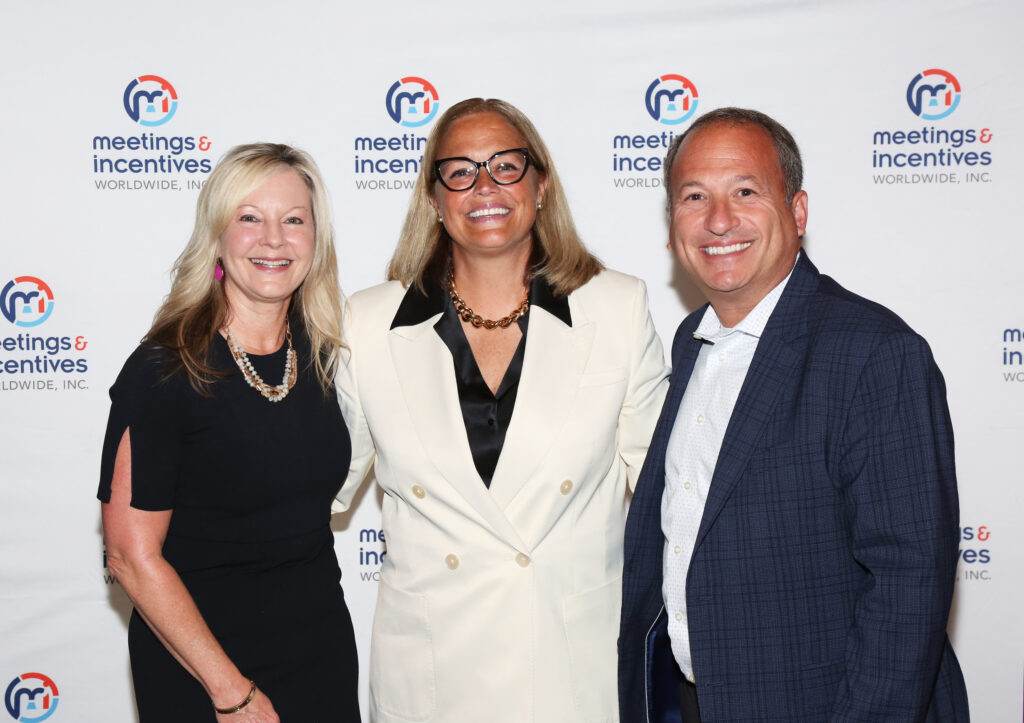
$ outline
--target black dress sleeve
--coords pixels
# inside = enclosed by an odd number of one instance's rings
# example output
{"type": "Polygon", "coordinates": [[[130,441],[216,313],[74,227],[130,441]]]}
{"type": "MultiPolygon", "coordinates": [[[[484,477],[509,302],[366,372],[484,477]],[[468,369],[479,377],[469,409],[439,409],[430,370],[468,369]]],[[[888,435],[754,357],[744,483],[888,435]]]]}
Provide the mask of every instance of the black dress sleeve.
{"type": "Polygon", "coordinates": [[[110,390],[111,405],[102,452],[100,483],[97,497],[104,502],[109,502],[115,460],[120,442],[126,429],[130,430],[132,495],[130,503],[133,508],[151,511],[173,509],[178,479],[183,426],[181,416],[183,395],[192,392],[182,373],[168,375],[171,359],[165,350],[140,345],[128,359],[110,390]]]}

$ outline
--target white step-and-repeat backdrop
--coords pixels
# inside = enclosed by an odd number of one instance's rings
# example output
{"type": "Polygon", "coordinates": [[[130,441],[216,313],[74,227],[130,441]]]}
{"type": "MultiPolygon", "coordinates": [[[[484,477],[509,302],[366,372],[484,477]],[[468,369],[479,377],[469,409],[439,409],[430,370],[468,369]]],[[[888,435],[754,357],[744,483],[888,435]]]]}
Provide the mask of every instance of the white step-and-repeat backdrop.
{"type": "MultiPolygon", "coordinates": [[[[427,133],[438,110],[471,95],[505,98],[529,114],[551,147],[584,239],[608,265],[646,279],[657,327],[667,343],[680,319],[703,301],[673,265],[668,250],[660,165],[668,142],[701,112],[731,104],[762,109],[790,127],[804,152],[811,213],[806,248],[818,266],[852,290],[891,306],[928,339],[946,376],[956,433],[961,499],[961,558],[950,630],[967,679],[974,719],[986,723],[1022,720],[1021,450],[1024,445],[1024,243],[1021,194],[1024,105],[1020,74],[1024,6],[1017,0],[800,1],[796,0],[517,2],[484,4],[450,0],[356,3],[181,0],[176,3],[8,3],[0,15],[0,307],[0,692],[5,696],[0,720],[93,723],[135,721],[126,647],[127,600],[106,568],[95,489],[110,385],[169,287],[168,270],[190,233],[196,195],[216,159],[233,144],[260,140],[288,142],[309,150],[321,166],[332,194],[344,289],[349,292],[380,282],[401,224],[427,133]],[[139,91],[162,91],[151,109],[139,91]]],[[[364,669],[382,544],[377,489],[366,489],[353,513],[335,520],[337,544],[364,669]]]]}

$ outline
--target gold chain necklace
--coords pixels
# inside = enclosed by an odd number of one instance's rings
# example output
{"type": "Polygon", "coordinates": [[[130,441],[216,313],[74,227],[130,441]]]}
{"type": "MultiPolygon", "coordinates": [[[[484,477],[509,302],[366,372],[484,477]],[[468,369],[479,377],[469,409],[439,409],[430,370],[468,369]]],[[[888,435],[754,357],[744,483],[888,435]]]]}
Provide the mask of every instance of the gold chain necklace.
{"type": "Polygon", "coordinates": [[[264,398],[273,403],[282,401],[288,394],[294,386],[297,380],[297,360],[296,353],[293,347],[290,326],[286,319],[286,336],[288,348],[286,354],[286,361],[282,384],[275,386],[268,385],[257,373],[244,349],[231,334],[229,330],[225,330],[227,342],[233,358],[243,375],[248,385],[256,389],[264,398]]]}
{"type": "Polygon", "coordinates": [[[461,297],[456,289],[454,275],[454,267],[452,263],[448,271],[448,292],[453,302],[456,311],[463,321],[470,323],[475,327],[487,329],[506,328],[529,311],[529,294],[528,289],[520,305],[508,315],[498,320],[485,319],[474,312],[461,297]]]}

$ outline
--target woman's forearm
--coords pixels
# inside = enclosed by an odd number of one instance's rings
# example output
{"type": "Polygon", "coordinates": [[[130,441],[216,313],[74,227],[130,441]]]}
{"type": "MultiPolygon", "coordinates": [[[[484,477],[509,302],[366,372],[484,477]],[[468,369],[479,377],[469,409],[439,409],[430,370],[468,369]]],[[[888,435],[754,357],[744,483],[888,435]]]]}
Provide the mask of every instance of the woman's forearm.
{"type": "Polygon", "coordinates": [[[123,557],[108,549],[108,564],[137,610],[161,642],[182,666],[199,681],[210,696],[215,707],[229,707],[244,699],[250,689],[250,682],[228,657],[210,630],[181,579],[171,565],[161,556],[132,558],[128,556],[123,557]]]}

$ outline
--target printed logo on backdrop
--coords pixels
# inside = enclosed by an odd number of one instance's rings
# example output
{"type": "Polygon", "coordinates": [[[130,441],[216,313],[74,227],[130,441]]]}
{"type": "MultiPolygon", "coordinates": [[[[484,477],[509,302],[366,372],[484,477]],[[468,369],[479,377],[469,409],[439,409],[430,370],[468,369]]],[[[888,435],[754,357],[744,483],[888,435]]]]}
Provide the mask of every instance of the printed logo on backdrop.
{"type": "Polygon", "coordinates": [[[386,555],[386,544],[384,530],[367,528],[359,531],[358,565],[360,581],[365,582],[380,582],[380,567],[386,555]]]}
{"type": "Polygon", "coordinates": [[[440,106],[440,98],[435,86],[421,76],[406,76],[390,84],[384,94],[385,115],[381,119],[381,124],[368,132],[353,139],[355,185],[358,190],[383,191],[407,191],[413,188],[421,166],[427,135],[414,132],[395,133],[395,124],[405,128],[423,128],[434,119],[440,106]]]}
{"type": "Polygon", "coordinates": [[[960,527],[960,546],[958,556],[958,567],[957,580],[968,581],[987,581],[993,579],[993,561],[992,530],[988,525],[969,525],[960,527]]]}
{"type": "Polygon", "coordinates": [[[13,719],[25,723],[37,723],[48,719],[57,710],[59,702],[59,691],[53,680],[41,673],[28,672],[14,678],[7,687],[5,695],[5,704],[7,711],[13,719]]]}
{"type": "MultiPolygon", "coordinates": [[[[94,190],[118,193],[128,192],[200,190],[213,166],[212,152],[213,144],[210,136],[171,129],[178,123],[177,114],[182,101],[174,85],[167,79],[159,75],[143,74],[131,78],[123,88],[115,127],[115,105],[111,102],[111,128],[93,135],[91,167],[94,190]]],[[[104,97],[113,97],[113,93],[103,91],[97,94],[104,97]]]]}
{"type": "Polygon", "coordinates": [[[696,88],[688,78],[675,74],[667,74],[655,79],[648,87],[645,100],[647,110],[653,119],[663,124],[670,125],[678,125],[690,119],[696,112],[698,105],[698,93],[696,88]]]}
{"type": "Polygon", "coordinates": [[[874,184],[899,186],[930,184],[951,185],[989,183],[994,179],[989,169],[994,160],[991,146],[993,131],[987,124],[970,122],[961,111],[956,117],[961,123],[949,120],[961,105],[963,92],[960,82],[954,74],[944,69],[931,68],[916,73],[910,78],[903,100],[910,111],[924,123],[917,126],[875,130],[872,137],[872,179],[874,184]]]}
{"type": "Polygon", "coordinates": [[[1024,384],[1024,329],[1018,328],[1005,328],[1002,333],[1002,371],[1004,381],[1008,383],[1014,382],[1024,384]]]}
{"type": "Polygon", "coordinates": [[[386,96],[386,106],[388,113],[393,120],[403,126],[413,128],[422,126],[430,122],[437,113],[439,97],[437,92],[433,85],[422,78],[410,76],[395,82],[389,89],[386,96]]]}
{"type": "Polygon", "coordinates": [[[0,293],[0,310],[8,321],[17,326],[28,328],[38,326],[48,319],[54,309],[54,296],[52,290],[44,281],[32,276],[19,276],[7,282],[0,293]]]}
{"type": "Polygon", "coordinates": [[[952,114],[960,103],[960,83],[952,74],[940,69],[929,69],[917,74],[911,81],[907,89],[907,102],[912,112],[924,120],[940,120],[952,114]]]}
{"type": "Polygon", "coordinates": [[[49,321],[56,306],[54,293],[50,285],[37,276],[20,275],[6,282],[0,292],[0,311],[10,327],[6,327],[0,334],[0,393],[19,391],[36,392],[86,390],[88,385],[85,375],[89,368],[84,353],[89,343],[85,335],[50,333],[49,321]],[[19,329],[32,329],[6,335],[7,329],[13,332],[19,329]],[[47,324],[46,331],[38,330],[43,324],[47,324]]]}
{"type": "Polygon", "coordinates": [[[612,138],[611,178],[614,187],[624,189],[647,188],[658,188],[662,187],[663,161],[668,148],[679,133],[683,132],[682,124],[694,118],[699,104],[699,93],[696,85],[686,76],[671,73],[660,75],[645,85],[646,91],[643,98],[644,108],[652,123],[646,127],[638,126],[615,134],[612,138]],[[668,130],[660,128],[665,125],[670,126],[668,130]]]}
{"type": "Polygon", "coordinates": [[[170,120],[178,109],[178,100],[176,92],[169,82],[157,75],[143,75],[132,80],[125,89],[123,101],[125,110],[131,119],[143,126],[154,127],[162,125],[170,120]]]}

